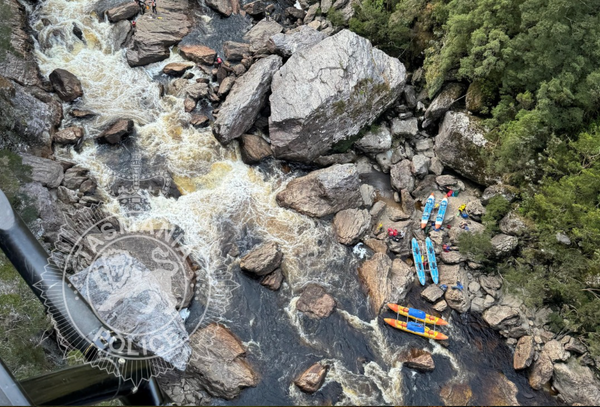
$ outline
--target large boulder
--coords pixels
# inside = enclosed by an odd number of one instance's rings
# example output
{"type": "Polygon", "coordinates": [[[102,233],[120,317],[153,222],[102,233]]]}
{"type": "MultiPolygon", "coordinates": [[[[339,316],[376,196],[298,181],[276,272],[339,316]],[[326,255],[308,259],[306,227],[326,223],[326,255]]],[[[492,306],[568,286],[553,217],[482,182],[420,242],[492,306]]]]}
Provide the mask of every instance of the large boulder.
{"type": "Polygon", "coordinates": [[[451,83],[444,88],[436,97],[428,107],[425,113],[425,120],[422,127],[426,128],[431,123],[441,118],[449,109],[456,100],[462,95],[464,88],[461,84],[455,83],[451,83]]]}
{"type": "Polygon", "coordinates": [[[257,375],[245,359],[246,352],[242,342],[223,326],[215,324],[210,325],[195,332],[190,338],[190,344],[194,352],[195,357],[190,361],[190,370],[195,373],[208,393],[213,396],[228,399],[232,399],[238,396],[243,388],[256,386],[259,380],[257,375]]]}
{"type": "Polygon", "coordinates": [[[532,388],[536,390],[540,390],[545,384],[549,382],[552,377],[553,373],[553,365],[551,360],[547,353],[542,351],[539,355],[538,359],[533,363],[532,367],[529,372],[529,383],[532,388]]]}
{"type": "Polygon", "coordinates": [[[263,54],[269,52],[269,41],[273,36],[282,32],[283,31],[283,27],[273,19],[263,19],[253,27],[244,35],[243,39],[250,44],[250,51],[256,54],[263,54]]]}
{"type": "Polygon", "coordinates": [[[527,335],[520,338],[517,343],[513,359],[513,366],[515,370],[521,370],[529,367],[533,359],[535,351],[535,344],[534,340],[532,336],[527,335]]]}
{"type": "Polygon", "coordinates": [[[451,168],[460,174],[480,184],[489,184],[492,180],[487,171],[485,157],[487,145],[487,141],[484,136],[484,130],[478,125],[477,121],[464,113],[450,111],[446,114],[440,128],[440,130],[435,140],[435,153],[442,163],[447,167],[451,168]]]}
{"type": "Polygon", "coordinates": [[[570,354],[564,350],[563,344],[554,339],[547,342],[543,347],[543,351],[547,353],[550,358],[552,362],[565,362],[569,358],[570,354]]]}
{"type": "Polygon", "coordinates": [[[600,382],[589,367],[582,366],[573,358],[568,364],[558,363],[554,365],[553,385],[559,393],[564,402],[568,405],[575,405],[576,402],[582,405],[600,405],[600,382]]]}
{"type": "Polygon", "coordinates": [[[365,209],[361,210],[357,209],[347,209],[339,212],[335,215],[333,222],[333,229],[336,235],[337,242],[347,245],[353,245],[357,243],[368,230],[371,220],[369,212],[365,209]]]}
{"type": "Polygon", "coordinates": [[[263,159],[272,155],[272,151],[268,142],[264,140],[261,136],[252,134],[244,134],[240,139],[240,147],[242,159],[246,164],[255,164],[259,162],[263,159]]]}
{"type": "Polygon", "coordinates": [[[395,101],[401,93],[406,79],[406,71],[401,62],[372,47],[369,41],[347,30],[343,30],[337,34],[324,40],[313,46],[294,53],[278,73],[273,78],[269,127],[273,150],[276,157],[291,160],[309,162],[326,153],[335,143],[346,140],[355,135],[365,126],[373,122],[375,118],[395,101]]]}
{"type": "Polygon", "coordinates": [[[502,234],[498,234],[491,239],[491,243],[497,257],[508,255],[514,251],[518,245],[518,237],[502,234]]]}
{"type": "Polygon", "coordinates": [[[109,21],[113,23],[118,22],[122,20],[130,19],[136,15],[137,15],[141,8],[134,2],[128,2],[123,4],[116,7],[110,9],[106,11],[106,15],[109,21]]]}
{"type": "MultiPolygon", "coordinates": [[[[4,0],[3,5],[2,25],[7,28],[7,32],[3,31],[3,41],[9,41],[10,46],[3,49],[2,54],[3,58],[0,58],[0,76],[14,81],[23,86],[31,86],[40,85],[39,72],[34,50],[34,43],[29,33],[30,29],[26,9],[18,0],[4,0]]],[[[6,114],[6,110],[0,108],[0,110],[6,114]]]]}
{"type": "Polygon", "coordinates": [[[360,191],[360,182],[356,166],[352,164],[336,165],[312,172],[305,176],[292,180],[283,191],[279,192],[276,198],[279,205],[283,207],[290,208],[312,217],[321,217],[339,212],[341,210],[360,207],[363,203],[360,191]]]}
{"type": "Polygon", "coordinates": [[[405,262],[398,258],[393,261],[384,253],[375,253],[372,258],[364,262],[358,269],[359,277],[367,292],[372,309],[378,314],[382,307],[389,302],[394,302],[403,299],[414,280],[414,272],[405,262]]]}
{"type": "Polygon", "coordinates": [[[219,110],[218,116],[214,124],[213,131],[217,139],[222,143],[227,143],[245,133],[253,124],[265,101],[267,93],[271,86],[271,80],[276,71],[281,67],[282,59],[278,56],[273,55],[268,57],[264,58],[253,64],[247,72],[235,82],[227,98],[219,110]]]}
{"type": "Polygon", "coordinates": [[[14,151],[28,152],[37,155],[47,156],[51,154],[52,135],[62,119],[62,106],[60,100],[35,87],[26,88],[0,76],[0,126],[0,149],[10,149],[14,151]]]}
{"type": "Polygon", "coordinates": [[[322,385],[325,379],[327,372],[327,366],[324,366],[320,363],[315,363],[301,374],[293,383],[304,392],[311,394],[317,391],[322,385]]]}
{"type": "Polygon", "coordinates": [[[280,266],[283,256],[283,255],[277,243],[273,242],[269,242],[264,244],[253,250],[241,259],[240,268],[243,270],[258,276],[263,276],[272,272],[280,266]]]}
{"type": "Polygon", "coordinates": [[[390,167],[390,171],[391,181],[392,187],[398,191],[406,191],[410,193],[414,190],[415,186],[415,179],[413,175],[413,165],[411,160],[405,159],[390,167]]]}
{"type": "Polygon", "coordinates": [[[270,52],[279,54],[283,57],[288,58],[297,51],[314,45],[326,38],[325,34],[310,27],[304,25],[296,29],[283,34],[284,33],[279,33],[271,37],[267,44],[270,52]]]}
{"type": "Polygon", "coordinates": [[[162,19],[157,19],[151,13],[147,13],[139,17],[136,22],[136,28],[129,48],[126,55],[129,65],[133,67],[137,66],[141,66],[160,61],[168,58],[170,54],[169,47],[180,42],[182,38],[188,34],[191,26],[191,22],[188,16],[188,11],[189,7],[188,0],[161,0],[159,6],[162,19]]]}
{"type": "Polygon", "coordinates": [[[326,292],[324,288],[316,284],[308,284],[303,291],[296,304],[296,308],[312,319],[320,319],[328,317],[332,313],[336,306],[336,302],[334,298],[326,292]]]}
{"type": "Polygon", "coordinates": [[[83,96],[83,92],[81,83],[77,77],[68,71],[60,68],[51,72],[49,76],[50,81],[57,95],[65,102],[71,102],[80,97],[83,96]]]}
{"type": "Polygon", "coordinates": [[[58,162],[47,159],[26,154],[22,154],[21,156],[23,164],[31,167],[31,177],[33,181],[36,181],[49,188],[56,188],[60,185],[64,178],[64,174],[63,167],[58,162]]]}

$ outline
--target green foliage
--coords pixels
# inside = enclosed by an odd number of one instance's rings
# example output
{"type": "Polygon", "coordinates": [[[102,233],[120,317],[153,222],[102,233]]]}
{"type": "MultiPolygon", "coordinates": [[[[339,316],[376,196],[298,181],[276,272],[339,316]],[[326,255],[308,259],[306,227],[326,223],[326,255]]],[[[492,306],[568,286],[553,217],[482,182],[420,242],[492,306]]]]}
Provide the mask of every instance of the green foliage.
{"type": "Polygon", "coordinates": [[[498,222],[509,212],[511,208],[511,204],[502,195],[498,195],[491,198],[486,208],[486,213],[482,216],[482,221],[488,231],[493,232],[498,232],[498,222]]]}
{"type": "Polygon", "coordinates": [[[0,295],[0,352],[3,360],[18,380],[27,378],[50,371],[52,367],[39,343],[45,331],[50,329],[50,323],[46,316],[44,308],[40,302],[14,269],[4,255],[0,251],[0,286],[3,288],[0,295]]]}
{"type": "Polygon", "coordinates": [[[471,260],[484,265],[489,264],[491,259],[493,258],[494,252],[491,242],[491,236],[488,232],[474,233],[464,232],[459,235],[458,241],[459,251],[471,260]]]}
{"type": "Polygon", "coordinates": [[[328,20],[332,23],[334,27],[343,27],[347,25],[345,20],[341,12],[332,8],[332,10],[331,8],[327,14],[327,16],[328,20]]]}
{"type": "Polygon", "coordinates": [[[10,22],[12,21],[13,15],[10,5],[5,2],[5,0],[0,0],[0,62],[4,61],[7,53],[13,50],[10,42],[12,30],[11,29],[10,22]]]}
{"type": "Polygon", "coordinates": [[[0,150],[0,188],[5,194],[11,204],[19,213],[25,222],[30,222],[38,217],[37,211],[32,203],[32,197],[27,196],[19,192],[20,185],[24,183],[31,182],[31,167],[23,164],[20,156],[7,150],[0,150]]]}

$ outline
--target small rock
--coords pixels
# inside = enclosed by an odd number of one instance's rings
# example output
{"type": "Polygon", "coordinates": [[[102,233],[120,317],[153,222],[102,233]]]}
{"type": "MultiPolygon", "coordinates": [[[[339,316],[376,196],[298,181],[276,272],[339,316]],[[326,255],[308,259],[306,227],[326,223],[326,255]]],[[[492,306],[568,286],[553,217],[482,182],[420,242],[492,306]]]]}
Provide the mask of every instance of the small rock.
{"type": "Polygon", "coordinates": [[[447,308],[447,303],[444,299],[441,300],[433,305],[433,309],[440,313],[446,310],[447,308]]]}
{"type": "Polygon", "coordinates": [[[534,340],[532,336],[523,336],[518,340],[515,351],[513,361],[513,366],[515,370],[521,370],[526,368],[530,366],[532,362],[535,351],[535,344],[534,340]]]}
{"type": "Polygon", "coordinates": [[[566,234],[558,232],[556,235],[556,240],[557,242],[567,246],[571,245],[571,241],[569,237],[566,234]]]}
{"type": "Polygon", "coordinates": [[[328,317],[332,313],[336,306],[336,303],[334,299],[331,295],[327,294],[324,288],[316,284],[308,284],[302,293],[296,304],[296,308],[312,319],[320,319],[328,317]]]}
{"type": "Polygon", "coordinates": [[[370,207],[373,205],[373,199],[375,196],[375,188],[372,186],[368,184],[362,184],[360,187],[361,196],[362,196],[365,206],[370,207]]]}
{"type": "Polygon", "coordinates": [[[421,297],[432,303],[433,303],[440,299],[444,295],[444,291],[441,289],[436,285],[430,285],[421,292],[421,297]]]}
{"type": "Polygon", "coordinates": [[[411,118],[407,120],[401,120],[398,118],[392,119],[391,131],[394,137],[404,136],[413,137],[417,134],[419,129],[418,126],[418,118],[411,118]]]}
{"type": "Polygon", "coordinates": [[[432,357],[431,353],[420,349],[411,349],[408,353],[400,357],[400,361],[403,362],[406,367],[417,370],[423,372],[427,372],[435,370],[435,364],[432,357]]]}
{"type": "Polygon", "coordinates": [[[190,120],[190,124],[195,127],[203,127],[209,124],[209,120],[208,116],[200,114],[196,114],[192,115],[190,120]]]}
{"type": "Polygon", "coordinates": [[[65,102],[71,102],[80,97],[83,96],[83,91],[81,85],[81,83],[77,77],[68,71],[61,69],[56,69],[50,74],[49,78],[55,91],[61,100],[65,102]]]}
{"type": "Polygon", "coordinates": [[[473,281],[469,283],[468,288],[470,292],[475,293],[479,291],[481,286],[480,285],[478,282],[474,281],[473,281]]]}
{"type": "Polygon", "coordinates": [[[463,255],[458,251],[451,251],[447,252],[442,252],[440,257],[442,262],[448,264],[458,264],[466,260],[466,257],[463,255]]]}
{"type": "Polygon", "coordinates": [[[106,13],[108,19],[111,23],[115,23],[123,20],[130,19],[138,14],[140,8],[136,3],[132,2],[128,2],[119,6],[109,9],[106,13]]]}
{"type": "Polygon", "coordinates": [[[245,66],[241,63],[239,64],[234,65],[233,69],[235,76],[239,77],[243,75],[247,70],[245,66]]]}
{"type": "Polygon", "coordinates": [[[188,62],[176,62],[174,63],[170,63],[164,66],[162,72],[165,74],[176,77],[182,76],[186,71],[194,67],[194,63],[188,62]]]}
{"type": "Polygon", "coordinates": [[[311,394],[317,391],[322,385],[325,379],[327,372],[327,367],[322,365],[319,363],[315,363],[309,368],[300,375],[293,383],[300,388],[303,392],[311,394]]]}
{"type": "Polygon", "coordinates": [[[196,107],[197,102],[193,98],[187,97],[186,97],[184,101],[184,111],[188,113],[193,111],[196,107]]]}
{"type": "Polygon", "coordinates": [[[374,130],[367,132],[360,140],[355,143],[355,147],[367,153],[372,153],[377,154],[386,151],[390,149],[392,145],[392,136],[387,126],[381,125],[374,130]]]}
{"type": "Polygon", "coordinates": [[[280,287],[283,281],[283,274],[280,267],[273,272],[263,277],[260,284],[266,287],[271,290],[275,291],[279,290],[280,287]]]}
{"type": "Polygon", "coordinates": [[[273,242],[270,242],[263,244],[253,250],[241,259],[240,264],[240,268],[245,271],[259,276],[263,276],[272,272],[280,266],[283,256],[277,243],[273,242]]]}
{"type": "Polygon", "coordinates": [[[74,126],[72,127],[68,127],[54,134],[53,139],[56,144],[64,145],[75,144],[84,136],[83,132],[83,128],[74,126]]]}
{"type": "Polygon", "coordinates": [[[235,76],[229,76],[224,79],[223,80],[219,86],[218,95],[221,98],[228,94],[232,87],[235,82],[236,78],[235,76]]]}
{"type": "Polygon", "coordinates": [[[587,350],[585,346],[577,339],[573,338],[570,338],[569,343],[568,341],[565,345],[565,350],[571,352],[579,354],[584,354],[587,350]]]}
{"type": "Polygon", "coordinates": [[[76,109],[72,109],[69,113],[71,116],[80,119],[88,119],[97,116],[97,114],[89,110],[76,109]]]}
{"type": "Polygon", "coordinates": [[[455,83],[451,83],[444,88],[432,102],[427,109],[425,113],[425,120],[422,127],[426,128],[431,123],[441,118],[449,109],[456,100],[462,95],[464,88],[461,84],[455,83]]]}
{"type": "Polygon", "coordinates": [[[206,5],[207,5],[214,10],[217,11],[227,17],[229,17],[233,12],[232,0],[206,0],[206,5]]]}
{"type": "Polygon", "coordinates": [[[132,134],[134,128],[134,124],[133,120],[129,119],[119,119],[113,123],[96,138],[96,141],[100,143],[116,144],[120,143],[123,139],[132,134]]]}
{"type": "Polygon", "coordinates": [[[77,192],[74,191],[67,188],[63,186],[59,186],[57,190],[57,198],[61,201],[66,204],[71,204],[76,203],[80,200],[79,199],[77,192]]]}
{"type": "Polygon", "coordinates": [[[509,235],[516,236],[522,236],[526,234],[529,228],[524,218],[523,218],[514,211],[510,211],[499,223],[499,227],[502,233],[509,235]]]}
{"type": "Polygon", "coordinates": [[[502,323],[506,321],[519,316],[518,310],[511,307],[501,305],[497,305],[492,307],[485,311],[483,315],[483,319],[494,329],[498,329],[502,323]]]}
{"type": "Polygon", "coordinates": [[[365,245],[375,252],[375,253],[379,253],[386,254],[387,252],[387,247],[386,243],[378,239],[368,238],[364,240],[365,245]]]}
{"type": "Polygon", "coordinates": [[[244,134],[241,138],[241,150],[242,160],[247,164],[255,164],[259,162],[263,159],[267,157],[272,156],[272,151],[270,145],[261,137],[257,135],[251,134],[244,134]]]}
{"type": "Polygon", "coordinates": [[[432,157],[430,162],[429,169],[432,173],[439,176],[443,173],[444,169],[444,167],[441,161],[436,157],[432,157]]]}
{"type": "Polygon", "coordinates": [[[216,57],[216,51],[206,46],[202,45],[180,45],[179,50],[185,58],[195,62],[209,65],[213,64],[216,57]]]}
{"type": "Polygon", "coordinates": [[[255,16],[259,16],[265,13],[265,9],[266,7],[265,3],[261,0],[259,0],[247,4],[243,6],[244,11],[248,14],[254,17],[255,16]]]}
{"type": "Polygon", "coordinates": [[[492,198],[499,195],[503,197],[510,202],[512,202],[516,199],[517,191],[515,187],[500,184],[496,184],[488,187],[485,189],[482,195],[482,204],[487,205],[492,198]]]}

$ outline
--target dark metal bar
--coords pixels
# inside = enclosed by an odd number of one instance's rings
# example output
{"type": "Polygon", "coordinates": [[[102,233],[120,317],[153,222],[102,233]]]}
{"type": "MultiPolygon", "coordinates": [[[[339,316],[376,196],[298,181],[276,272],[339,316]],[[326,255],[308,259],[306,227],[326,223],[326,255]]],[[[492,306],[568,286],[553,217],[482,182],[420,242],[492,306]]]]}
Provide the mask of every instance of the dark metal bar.
{"type": "Polygon", "coordinates": [[[29,406],[33,404],[21,386],[12,375],[10,371],[0,359],[0,405],[5,406],[29,406]]]}

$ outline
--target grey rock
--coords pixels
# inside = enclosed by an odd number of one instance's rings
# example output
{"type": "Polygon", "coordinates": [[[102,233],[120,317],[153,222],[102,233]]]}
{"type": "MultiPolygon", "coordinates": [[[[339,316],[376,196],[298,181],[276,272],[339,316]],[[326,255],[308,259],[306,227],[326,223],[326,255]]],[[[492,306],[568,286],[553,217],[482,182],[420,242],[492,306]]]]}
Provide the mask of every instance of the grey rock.
{"type": "Polygon", "coordinates": [[[500,257],[507,255],[511,253],[515,250],[518,245],[518,237],[502,234],[498,234],[491,239],[491,243],[495,252],[496,256],[500,257]]]}
{"type": "Polygon", "coordinates": [[[484,291],[493,297],[497,296],[498,291],[502,286],[502,282],[500,278],[494,276],[482,275],[479,279],[480,284],[484,291]]]}
{"type": "Polygon", "coordinates": [[[368,184],[361,184],[360,189],[361,195],[365,206],[370,207],[373,205],[373,199],[375,196],[375,188],[372,186],[368,184]]]}
{"type": "Polygon", "coordinates": [[[317,391],[322,385],[325,379],[327,373],[328,367],[319,363],[315,363],[301,374],[293,383],[301,390],[306,393],[311,394],[317,391]]]}
{"type": "Polygon", "coordinates": [[[469,296],[466,290],[448,289],[445,294],[445,299],[449,307],[455,310],[460,313],[463,313],[469,310],[471,304],[469,296]]]}
{"type": "Polygon", "coordinates": [[[529,229],[525,219],[519,215],[514,211],[510,211],[499,223],[499,227],[502,233],[509,235],[516,236],[522,236],[526,234],[529,229]]]}
{"type": "Polygon", "coordinates": [[[430,159],[422,155],[418,154],[412,157],[412,163],[415,175],[419,178],[425,177],[428,174],[429,170],[430,159]]]}
{"type": "Polygon", "coordinates": [[[169,291],[164,291],[162,277],[154,270],[150,270],[141,262],[125,251],[116,250],[111,253],[104,253],[100,260],[96,260],[91,266],[71,276],[70,281],[83,298],[88,299],[101,319],[135,344],[152,352],[180,370],[185,370],[191,354],[191,348],[188,342],[188,334],[169,291]],[[139,342],[139,337],[146,338],[146,333],[159,330],[170,333],[169,337],[158,335],[154,336],[152,341],[139,342]],[[118,278],[105,270],[120,270],[118,278]]]}
{"type": "Polygon", "coordinates": [[[372,153],[377,154],[389,150],[392,145],[392,136],[387,126],[381,125],[375,129],[367,132],[363,137],[354,144],[355,147],[367,153],[372,153]]]}
{"type": "Polygon", "coordinates": [[[295,7],[287,7],[284,11],[284,17],[288,18],[293,21],[295,20],[299,20],[303,21],[306,14],[307,13],[303,10],[295,7]]]}
{"type": "Polygon", "coordinates": [[[66,170],[64,174],[64,178],[63,185],[67,188],[71,190],[77,190],[84,181],[88,179],[88,170],[84,168],[78,166],[74,166],[66,170]]]}
{"type": "Polygon", "coordinates": [[[71,204],[75,203],[79,201],[78,193],[74,191],[67,188],[63,186],[59,186],[57,190],[57,198],[62,202],[66,204],[71,204]]]}
{"type": "Polygon", "coordinates": [[[168,58],[170,54],[169,47],[178,43],[190,32],[191,22],[188,16],[188,11],[189,7],[188,0],[160,0],[159,8],[162,19],[156,19],[151,13],[147,13],[137,18],[136,23],[136,27],[130,44],[126,54],[128,64],[133,67],[137,66],[141,66],[160,61],[168,58]]]}
{"type": "Polygon", "coordinates": [[[446,114],[455,101],[462,95],[464,88],[461,84],[451,83],[444,88],[434,99],[427,109],[424,116],[425,120],[422,127],[426,128],[431,123],[436,121],[446,114]]]}
{"type": "Polygon", "coordinates": [[[481,221],[482,216],[485,215],[486,211],[485,207],[482,204],[480,200],[476,199],[469,201],[466,205],[466,210],[469,216],[473,219],[477,221],[481,221]]]}
{"type": "Polygon", "coordinates": [[[456,177],[449,175],[440,175],[436,177],[436,183],[441,187],[451,189],[455,191],[464,191],[466,188],[464,183],[456,177]]]}
{"type": "Polygon", "coordinates": [[[404,98],[406,102],[406,104],[409,109],[415,109],[417,105],[417,97],[416,92],[414,87],[410,85],[407,85],[404,90],[404,98]]]}
{"type": "Polygon", "coordinates": [[[326,38],[325,34],[305,25],[304,25],[295,30],[290,31],[285,34],[279,33],[271,37],[267,44],[270,52],[278,54],[285,58],[289,57],[296,52],[302,49],[310,47],[318,43],[326,38]]]}
{"type": "Polygon", "coordinates": [[[460,174],[467,178],[480,184],[489,184],[493,179],[486,173],[486,163],[484,157],[487,146],[487,141],[484,136],[484,132],[474,119],[463,113],[452,112],[448,112],[445,117],[440,127],[440,130],[435,140],[435,154],[445,166],[453,169],[460,174]]]}
{"type": "Polygon", "coordinates": [[[229,76],[225,78],[224,78],[220,85],[217,93],[220,98],[222,98],[229,93],[236,80],[236,76],[229,76]]]}
{"type": "Polygon", "coordinates": [[[266,9],[266,5],[262,0],[258,0],[247,4],[243,6],[244,11],[248,14],[252,16],[259,16],[265,13],[266,9]]]}
{"type": "Polygon", "coordinates": [[[33,182],[22,185],[18,191],[23,195],[29,198],[29,202],[35,209],[39,217],[35,222],[35,227],[32,223],[27,225],[31,228],[34,226],[36,236],[38,232],[47,241],[53,242],[57,240],[57,236],[61,226],[65,224],[66,220],[61,208],[52,196],[49,190],[43,186],[38,182],[33,182]]]}
{"type": "Polygon", "coordinates": [[[268,242],[254,249],[240,260],[240,268],[245,271],[259,276],[263,276],[272,272],[280,266],[282,261],[283,255],[277,243],[273,242],[268,242]]]}
{"type": "Polygon", "coordinates": [[[491,328],[496,329],[501,328],[503,323],[514,318],[519,316],[518,310],[508,306],[501,305],[497,305],[491,307],[483,313],[483,319],[489,324],[491,328]]]}
{"type": "Polygon", "coordinates": [[[554,339],[547,342],[544,346],[542,350],[547,353],[549,357],[552,362],[564,362],[570,357],[569,353],[565,351],[563,345],[557,340],[554,339]]]}
{"type": "Polygon", "coordinates": [[[110,38],[113,45],[113,50],[118,50],[125,46],[131,37],[132,31],[132,26],[130,21],[126,20],[123,20],[113,25],[110,34],[110,38]]]}
{"type": "Polygon", "coordinates": [[[341,211],[336,214],[333,220],[333,228],[338,242],[347,245],[354,245],[362,238],[367,231],[370,225],[371,217],[366,209],[361,210],[357,209],[347,209],[341,211]]]}
{"type": "Polygon", "coordinates": [[[397,190],[397,191],[406,190],[409,192],[413,192],[415,185],[415,180],[412,174],[412,161],[405,159],[394,165],[390,169],[391,183],[393,188],[397,190]]]}
{"type": "Polygon", "coordinates": [[[307,284],[296,304],[296,308],[312,319],[320,319],[328,317],[332,313],[336,306],[336,303],[333,297],[326,292],[324,288],[316,284],[307,284]]]}
{"type": "Polygon", "coordinates": [[[421,297],[432,303],[434,303],[438,300],[443,297],[444,293],[444,291],[436,285],[430,285],[421,292],[421,297]]]}
{"type": "Polygon", "coordinates": [[[321,9],[324,14],[328,13],[333,4],[334,1],[332,0],[322,0],[321,3],[321,9]]]}
{"type": "Polygon", "coordinates": [[[586,353],[587,350],[585,346],[582,342],[577,339],[573,338],[570,338],[569,343],[568,341],[565,345],[565,350],[571,352],[578,354],[582,354],[586,353]]]}
{"type": "Polygon", "coordinates": [[[80,97],[83,96],[83,92],[81,83],[77,77],[68,71],[63,69],[56,69],[50,73],[49,78],[56,93],[64,102],[71,102],[80,97]]]}
{"type": "Polygon", "coordinates": [[[250,43],[250,51],[256,54],[263,54],[269,52],[268,44],[271,37],[282,32],[283,31],[283,27],[275,21],[271,19],[271,20],[264,19],[259,22],[246,33],[243,38],[246,42],[250,43]]]}
{"type": "Polygon", "coordinates": [[[443,263],[450,264],[457,264],[463,262],[467,260],[467,257],[463,255],[458,251],[451,251],[447,252],[442,252],[440,256],[440,258],[443,263]]]}
{"type": "MultiPolygon", "coordinates": [[[[186,86],[183,89],[184,94],[197,102],[198,99],[207,97],[209,93],[209,89],[208,84],[200,82],[200,83],[196,82],[186,86]]],[[[231,86],[233,84],[226,84],[225,87],[231,86]]],[[[235,78],[231,77],[233,81],[235,81],[235,78]]],[[[221,87],[219,87],[219,92],[221,92],[221,87]]],[[[222,81],[225,82],[229,77],[222,81]]]]}
{"type": "Polygon", "coordinates": [[[511,186],[500,184],[496,184],[486,188],[483,193],[481,198],[484,205],[487,205],[491,199],[495,196],[501,196],[510,202],[514,201],[517,193],[517,189],[511,186]]]}
{"type": "Polygon", "coordinates": [[[320,3],[318,2],[316,3],[311,5],[308,9],[303,21],[305,25],[311,22],[315,19],[317,12],[318,11],[320,7],[320,3]]]}
{"type": "Polygon", "coordinates": [[[494,297],[488,294],[484,299],[484,303],[483,305],[484,309],[490,308],[493,304],[494,306],[495,301],[494,297]]]}
{"type": "Polygon", "coordinates": [[[415,146],[415,150],[418,152],[423,152],[429,150],[433,147],[433,140],[428,138],[426,139],[420,139],[416,141],[415,146]]]}
{"type": "Polygon", "coordinates": [[[283,191],[278,194],[276,198],[279,205],[287,208],[291,208],[312,217],[321,217],[347,209],[360,207],[363,203],[360,191],[360,183],[356,166],[352,164],[336,165],[312,172],[306,176],[292,180],[283,191]]]}
{"type": "Polygon", "coordinates": [[[402,120],[398,118],[393,118],[391,128],[392,134],[396,137],[413,137],[417,135],[419,130],[417,118],[411,118],[406,120],[402,120]]]}
{"type": "Polygon", "coordinates": [[[232,140],[239,137],[243,134],[251,127],[255,120],[265,101],[266,95],[270,88],[273,75],[281,65],[282,62],[281,57],[273,55],[262,59],[252,65],[248,72],[238,79],[235,83],[227,98],[219,110],[218,116],[214,124],[213,131],[217,139],[222,143],[228,143],[232,140]]]}
{"type": "Polygon", "coordinates": [[[347,24],[354,14],[354,7],[360,4],[360,0],[337,0],[332,4],[332,9],[338,11],[339,15],[344,23],[347,24]]]}
{"type": "Polygon", "coordinates": [[[372,123],[376,117],[396,100],[403,88],[406,76],[404,66],[397,60],[372,47],[369,41],[347,30],[343,30],[337,34],[309,47],[294,53],[273,79],[272,94],[270,100],[272,113],[269,127],[273,150],[276,157],[291,160],[308,162],[325,153],[336,143],[357,134],[364,126],[372,123]]]}
{"type": "Polygon", "coordinates": [[[327,167],[336,164],[346,164],[351,163],[356,161],[357,157],[355,152],[349,151],[350,152],[321,156],[314,160],[313,163],[322,167],[327,167]]]}
{"type": "Polygon", "coordinates": [[[31,167],[31,178],[36,181],[49,188],[56,188],[60,185],[64,178],[64,174],[63,167],[55,161],[26,154],[21,154],[22,162],[23,164],[31,167]]]}
{"type": "Polygon", "coordinates": [[[222,325],[211,324],[206,327],[195,332],[190,338],[190,344],[195,356],[190,362],[190,370],[200,382],[202,386],[210,395],[231,400],[239,395],[243,388],[256,386],[259,381],[258,375],[246,360],[246,351],[241,341],[222,325]]]}
{"type": "Polygon", "coordinates": [[[526,368],[530,366],[532,362],[535,351],[535,342],[532,336],[523,336],[518,340],[515,351],[513,359],[513,366],[515,370],[521,370],[526,368]]]}
{"type": "Polygon", "coordinates": [[[389,173],[392,164],[392,160],[393,150],[388,150],[388,151],[378,154],[377,154],[375,158],[382,172],[387,173],[389,173]]]}
{"type": "Polygon", "coordinates": [[[567,364],[558,363],[554,365],[553,384],[554,388],[558,391],[565,404],[572,405],[600,405],[600,382],[592,370],[588,367],[579,365],[574,359],[567,364]]]}
{"type": "Polygon", "coordinates": [[[559,232],[556,235],[556,240],[557,242],[567,246],[571,245],[571,240],[566,234],[559,232]]]}
{"type": "Polygon", "coordinates": [[[545,384],[549,382],[552,377],[554,368],[552,362],[549,357],[545,352],[541,352],[538,359],[533,363],[532,367],[529,372],[529,383],[532,388],[536,390],[540,390],[545,384]]]}
{"type": "Polygon", "coordinates": [[[115,23],[124,20],[130,19],[136,15],[137,15],[140,10],[139,6],[134,2],[129,2],[110,9],[106,13],[107,17],[110,22],[115,23]]]}
{"type": "Polygon", "coordinates": [[[206,4],[211,8],[216,11],[217,11],[227,17],[229,17],[233,12],[233,8],[232,1],[230,0],[206,0],[206,4]]]}

